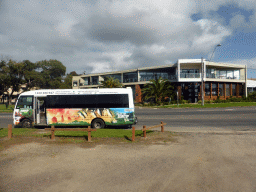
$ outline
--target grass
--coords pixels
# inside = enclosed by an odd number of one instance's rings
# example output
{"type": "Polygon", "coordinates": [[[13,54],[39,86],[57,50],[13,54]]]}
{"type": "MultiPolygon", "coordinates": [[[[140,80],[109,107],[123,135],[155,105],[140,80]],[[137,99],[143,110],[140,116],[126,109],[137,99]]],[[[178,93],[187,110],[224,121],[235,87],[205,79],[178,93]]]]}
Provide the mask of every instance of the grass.
{"type": "MultiPolygon", "coordinates": [[[[114,129],[97,129],[96,131],[92,131],[91,134],[92,137],[97,138],[117,138],[128,137],[132,137],[132,130],[114,129]]],[[[88,132],[80,131],[55,131],[55,136],[66,137],[79,137],[88,136],[88,132]]],[[[135,136],[141,136],[143,132],[140,130],[136,130],[135,132],[135,136]]],[[[50,133],[48,134],[44,134],[46,135],[50,135],[50,133]]]]}
{"type": "Polygon", "coordinates": [[[201,104],[187,104],[171,105],[155,106],[147,106],[149,107],[166,108],[214,108],[235,107],[241,107],[252,106],[256,106],[256,102],[232,102],[228,103],[205,103],[203,107],[201,104]]]}
{"type": "MultiPolygon", "coordinates": [[[[12,131],[13,135],[18,136],[31,136],[32,134],[33,133],[37,131],[37,129],[31,129],[23,128],[21,129],[17,128],[13,128],[12,131]]],[[[0,128],[0,137],[7,137],[8,135],[8,128],[0,128]]]]}
{"type": "MultiPolygon", "coordinates": [[[[97,129],[96,131],[92,131],[91,134],[92,137],[97,138],[117,138],[132,137],[132,130],[114,129],[97,129]]],[[[11,130],[14,136],[23,136],[42,137],[46,137],[51,135],[50,130],[48,133],[40,134],[38,133],[38,129],[37,129],[15,128],[11,130]]],[[[55,136],[60,137],[86,137],[88,136],[88,132],[84,131],[55,131],[55,136]]],[[[8,129],[6,128],[0,128],[0,137],[7,137],[8,135],[8,129]]],[[[135,136],[140,136],[144,133],[140,130],[136,130],[135,132],[135,136]]],[[[153,132],[149,130],[147,133],[153,132]]]]}
{"type": "Polygon", "coordinates": [[[0,104],[0,113],[12,113],[15,106],[13,105],[9,105],[7,109],[6,110],[6,105],[4,104],[0,104]]]}

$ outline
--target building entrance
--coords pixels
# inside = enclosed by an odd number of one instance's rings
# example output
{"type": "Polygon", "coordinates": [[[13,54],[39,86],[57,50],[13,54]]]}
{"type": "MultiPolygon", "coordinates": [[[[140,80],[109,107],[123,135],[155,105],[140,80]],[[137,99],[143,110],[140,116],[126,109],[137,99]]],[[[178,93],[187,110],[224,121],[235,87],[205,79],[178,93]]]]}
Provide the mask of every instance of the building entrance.
{"type": "Polygon", "coordinates": [[[183,83],[181,84],[182,90],[182,95],[184,100],[187,100],[191,102],[192,103],[197,103],[198,101],[198,95],[200,91],[200,83],[196,82],[191,82],[189,83],[183,83]]]}

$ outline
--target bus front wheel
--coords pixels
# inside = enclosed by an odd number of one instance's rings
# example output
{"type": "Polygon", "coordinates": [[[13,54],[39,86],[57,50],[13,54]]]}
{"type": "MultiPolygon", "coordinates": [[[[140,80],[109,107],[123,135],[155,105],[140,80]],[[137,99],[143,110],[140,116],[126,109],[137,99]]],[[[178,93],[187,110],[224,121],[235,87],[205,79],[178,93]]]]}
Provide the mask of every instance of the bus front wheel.
{"type": "Polygon", "coordinates": [[[105,124],[103,120],[99,119],[95,119],[92,123],[91,126],[92,124],[92,128],[104,128],[105,124]]]}
{"type": "Polygon", "coordinates": [[[28,119],[24,119],[21,123],[22,128],[31,128],[32,126],[32,122],[28,119]]]}

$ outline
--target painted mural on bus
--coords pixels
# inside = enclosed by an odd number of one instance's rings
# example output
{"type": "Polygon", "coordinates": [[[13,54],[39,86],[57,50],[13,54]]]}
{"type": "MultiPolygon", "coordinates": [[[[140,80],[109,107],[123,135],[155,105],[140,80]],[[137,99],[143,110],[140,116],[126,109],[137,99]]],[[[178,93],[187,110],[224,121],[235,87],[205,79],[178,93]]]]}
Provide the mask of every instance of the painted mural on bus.
{"type": "Polygon", "coordinates": [[[76,124],[83,125],[90,125],[93,119],[98,118],[103,119],[106,125],[129,125],[134,124],[134,109],[124,108],[88,108],[80,109],[67,108],[63,109],[47,109],[47,124],[52,125],[78,125],[76,124]]]}

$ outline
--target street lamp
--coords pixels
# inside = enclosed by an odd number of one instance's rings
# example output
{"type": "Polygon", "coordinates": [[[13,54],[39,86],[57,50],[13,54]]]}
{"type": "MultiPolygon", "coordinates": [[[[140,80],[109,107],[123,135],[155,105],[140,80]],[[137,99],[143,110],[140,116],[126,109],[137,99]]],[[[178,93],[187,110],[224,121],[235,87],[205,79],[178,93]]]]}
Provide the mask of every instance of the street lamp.
{"type": "Polygon", "coordinates": [[[216,45],[213,52],[209,61],[210,62],[217,47],[221,46],[221,44],[217,44],[219,45],[216,45]]]}
{"type": "MultiPolygon", "coordinates": [[[[205,70],[203,56],[201,59],[201,74],[202,72],[201,77],[201,94],[202,106],[204,106],[204,82],[205,70]]],[[[209,61],[210,62],[215,51],[217,47],[221,46],[221,44],[217,44],[219,45],[216,45],[209,61]]]]}

